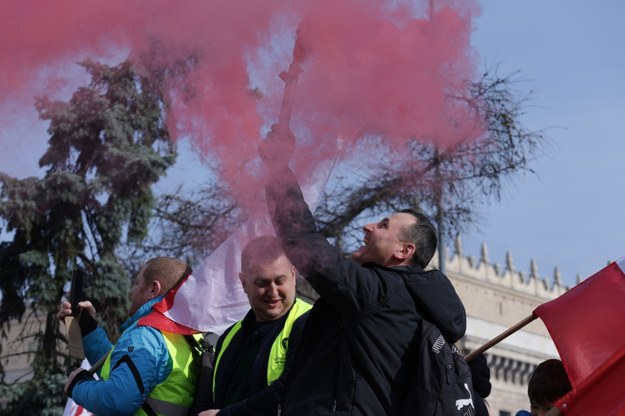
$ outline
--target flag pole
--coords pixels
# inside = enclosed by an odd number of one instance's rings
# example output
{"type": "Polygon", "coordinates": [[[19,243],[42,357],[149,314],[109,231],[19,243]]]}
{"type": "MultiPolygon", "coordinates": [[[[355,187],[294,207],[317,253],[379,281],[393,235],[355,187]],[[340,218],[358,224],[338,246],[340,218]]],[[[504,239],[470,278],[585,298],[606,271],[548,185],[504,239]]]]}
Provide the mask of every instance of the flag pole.
{"type": "Polygon", "coordinates": [[[88,369],[89,374],[93,375],[94,374],[103,366],[107,358],[111,353],[112,349],[104,355],[94,364],[88,369]]]}
{"type": "Polygon", "coordinates": [[[70,356],[81,360],[85,358],[82,336],[78,318],[80,313],[82,312],[78,304],[82,300],[82,296],[84,279],[84,270],[80,267],[76,267],[73,271],[72,276],[70,293],[69,297],[69,301],[71,305],[72,314],[64,318],[64,322],[66,327],[67,338],[70,356]]]}
{"type": "Polygon", "coordinates": [[[468,354],[464,357],[467,363],[490,348],[524,327],[539,317],[533,314],[529,316],[518,323],[506,330],[499,335],[494,338],[475,350],[468,354]]]}
{"type": "Polygon", "coordinates": [[[303,24],[300,24],[296,31],[296,37],[293,49],[293,60],[289,66],[288,70],[284,71],[279,74],[280,78],[284,81],[285,87],[277,124],[278,128],[288,130],[292,112],[295,89],[297,79],[302,70],[301,65],[302,61],[306,58],[308,51],[304,45],[304,41],[302,38],[303,24]]]}

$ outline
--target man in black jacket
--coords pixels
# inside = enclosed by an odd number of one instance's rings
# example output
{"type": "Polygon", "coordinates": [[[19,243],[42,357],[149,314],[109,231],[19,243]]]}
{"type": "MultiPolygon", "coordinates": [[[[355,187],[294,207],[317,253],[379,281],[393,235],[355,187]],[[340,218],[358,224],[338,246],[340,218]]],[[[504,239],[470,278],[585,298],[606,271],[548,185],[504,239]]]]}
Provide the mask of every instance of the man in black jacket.
{"type": "MultiPolygon", "coordinates": [[[[287,167],[290,151],[284,152],[284,146],[293,142],[287,137],[278,137],[274,134],[261,144],[260,153],[270,172],[271,178],[266,190],[267,201],[275,229],[289,258],[320,296],[309,315],[295,363],[291,371],[283,399],[282,414],[289,416],[314,415],[398,415],[407,412],[404,405],[408,396],[415,394],[410,385],[416,371],[429,371],[420,366],[419,348],[425,319],[437,326],[448,342],[455,342],[463,336],[466,328],[466,319],[464,307],[447,277],[436,270],[424,271],[436,249],[436,234],[433,225],[424,215],[410,211],[398,212],[377,222],[365,226],[363,244],[348,260],[319,233],[295,177],[287,167]]],[[[427,391],[422,394],[424,401],[437,400],[427,391]]],[[[409,410],[412,414],[426,415],[415,408],[409,410]]],[[[432,404],[423,403],[423,410],[432,404]]]]}
{"type": "Polygon", "coordinates": [[[201,412],[200,416],[225,415],[276,415],[278,411],[286,378],[294,357],[311,306],[296,297],[296,270],[284,253],[277,238],[273,236],[262,236],[249,241],[241,255],[241,269],[240,278],[251,308],[244,318],[226,330],[219,338],[215,351],[212,378],[197,395],[195,412],[201,412]]]}

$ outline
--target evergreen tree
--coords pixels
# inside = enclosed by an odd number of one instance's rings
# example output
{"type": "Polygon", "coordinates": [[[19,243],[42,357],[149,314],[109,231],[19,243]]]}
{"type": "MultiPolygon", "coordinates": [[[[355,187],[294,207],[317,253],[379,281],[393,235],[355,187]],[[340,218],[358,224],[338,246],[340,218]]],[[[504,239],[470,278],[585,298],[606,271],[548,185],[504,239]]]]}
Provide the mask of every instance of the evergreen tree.
{"type": "Polygon", "coordinates": [[[155,199],[151,187],[175,161],[175,147],[168,135],[163,110],[165,106],[157,77],[138,73],[128,61],[112,67],[88,61],[81,64],[91,76],[90,84],[77,90],[68,102],[51,101],[46,98],[38,99],[36,105],[41,119],[49,121],[49,138],[47,150],[38,163],[46,171],[43,178],[16,179],[0,172],[0,222],[13,240],[0,243],[0,288],[2,295],[0,306],[0,325],[5,331],[11,319],[22,319],[32,313],[45,323],[26,349],[34,355],[32,380],[17,386],[3,386],[0,395],[11,400],[5,414],[59,414],[65,401],[62,389],[68,370],[78,364],[66,356],[56,314],[74,268],[81,265],[86,271],[85,296],[93,301],[111,336],[115,339],[117,327],[127,315],[129,287],[129,277],[116,255],[117,248],[126,241],[139,242],[145,239],[155,199]]]}

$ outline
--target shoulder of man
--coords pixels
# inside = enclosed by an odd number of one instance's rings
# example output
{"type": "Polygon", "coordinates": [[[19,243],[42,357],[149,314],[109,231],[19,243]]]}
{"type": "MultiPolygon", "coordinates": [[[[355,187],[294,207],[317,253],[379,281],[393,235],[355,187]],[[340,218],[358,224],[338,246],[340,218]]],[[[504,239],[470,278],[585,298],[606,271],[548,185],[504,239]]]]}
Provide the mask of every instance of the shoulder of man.
{"type": "Polygon", "coordinates": [[[466,312],[462,302],[449,278],[439,271],[435,269],[425,271],[417,269],[412,273],[409,268],[402,276],[408,292],[415,303],[417,310],[424,318],[438,327],[448,341],[455,342],[464,336],[466,329],[466,312]]]}
{"type": "Polygon", "coordinates": [[[154,357],[155,360],[161,360],[165,358],[169,355],[164,336],[160,330],[147,326],[139,326],[133,325],[123,332],[118,340],[115,344],[113,350],[112,361],[126,354],[133,356],[147,356],[154,357]]]}

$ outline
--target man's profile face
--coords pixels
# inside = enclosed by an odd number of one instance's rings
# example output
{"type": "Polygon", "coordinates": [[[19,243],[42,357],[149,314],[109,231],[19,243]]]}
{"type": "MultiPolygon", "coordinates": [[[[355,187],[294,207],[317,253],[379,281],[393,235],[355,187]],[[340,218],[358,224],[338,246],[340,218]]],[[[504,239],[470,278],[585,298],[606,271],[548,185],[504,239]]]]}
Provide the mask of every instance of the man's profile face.
{"type": "Polygon", "coordinates": [[[144,269],[148,266],[144,265],[139,272],[137,276],[132,283],[130,294],[131,305],[128,311],[129,315],[133,315],[143,304],[154,297],[154,293],[150,284],[146,284],[143,274],[144,269]]]}
{"type": "Polygon", "coordinates": [[[415,224],[417,220],[413,215],[406,213],[397,213],[385,218],[378,222],[365,225],[363,229],[365,233],[363,243],[363,245],[352,254],[352,259],[361,264],[373,262],[385,266],[393,265],[398,260],[395,256],[404,246],[405,242],[400,237],[410,225],[415,224]]]}
{"type": "Polygon", "coordinates": [[[296,271],[286,256],[282,254],[274,259],[256,259],[250,263],[246,269],[240,273],[240,278],[251,307],[255,314],[257,322],[276,320],[285,315],[290,309],[295,301],[296,271]]]}

